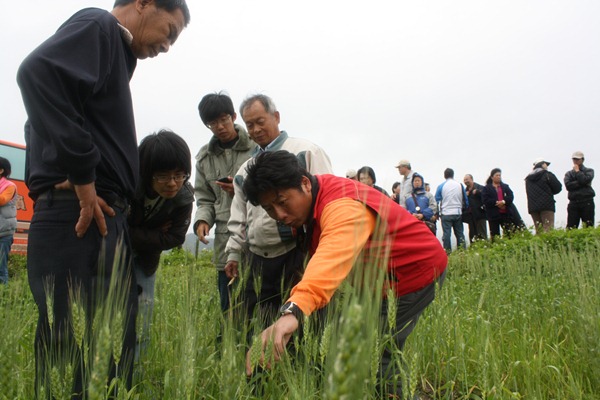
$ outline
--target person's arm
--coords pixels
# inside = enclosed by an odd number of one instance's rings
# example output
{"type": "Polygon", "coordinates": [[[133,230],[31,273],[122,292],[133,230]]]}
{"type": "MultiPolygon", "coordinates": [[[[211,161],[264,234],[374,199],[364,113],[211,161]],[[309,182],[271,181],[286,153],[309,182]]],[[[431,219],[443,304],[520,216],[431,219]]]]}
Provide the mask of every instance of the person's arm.
{"type": "Polygon", "coordinates": [[[437,203],[433,195],[434,194],[429,193],[429,195],[427,196],[429,200],[429,208],[431,211],[431,216],[427,219],[430,220],[436,215],[437,211],[437,203]]]}
{"type": "Polygon", "coordinates": [[[234,188],[234,195],[230,210],[230,217],[227,224],[227,227],[230,234],[225,250],[227,254],[227,263],[224,269],[229,278],[237,277],[238,273],[238,264],[241,262],[242,252],[245,247],[246,238],[247,210],[247,199],[242,188],[245,170],[247,162],[241,166],[233,180],[234,188]]]}
{"type": "Polygon", "coordinates": [[[550,188],[552,194],[555,195],[561,192],[562,190],[562,184],[554,174],[550,172],[547,173],[548,179],[548,184],[550,188]]]}
{"type": "Polygon", "coordinates": [[[95,181],[95,169],[100,161],[101,156],[88,125],[85,107],[88,99],[100,90],[104,90],[104,81],[110,74],[111,43],[107,33],[101,30],[96,22],[81,22],[64,27],[50,39],[42,44],[25,59],[18,70],[17,79],[29,120],[38,136],[46,143],[52,143],[52,148],[42,153],[43,157],[42,162],[59,166],[67,175],[69,182],[75,185],[84,185],[95,181]]]}
{"type": "Polygon", "coordinates": [[[315,145],[309,150],[300,154],[299,153],[299,157],[305,157],[306,166],[306,170],[313,175],[318,174],[333,174],[333,170],[330,159],[323,149],[315,145]]]}
{"type": "Polygon", "coordinates": [[[433,199],[433,195],[430,194],[429,196],[425,195],[425,196],[428,200],[428,206],[424,208],[420,211],[423,215],[425,221],[430,221],[434,214],[436,209],[437,205],[434,198],[433,199]]]}
{"type": "Polygon", "coordinates": [[[464,207],[467,208],[469,207],[469,201],[464,185],[461,184],[462,198],[464,203],[464,207]]]}
{"type": "Polygon", "coordinates": [[[99,91],[104,90],[104,81],[110,74],[111,43],[110,34],[102,30],[98,24],[92,21],[69,24],[32,52],[22,63],[17,74],[17,79],[29,120],[36,134],[43,143],[52,145],[42,153],[42,162],[58,166],[66,174],[64,182],[57,184],[54,188],[74,190],[80,202],[81,212],[75,227],[78,237],[82,237],[90,226],[92,219],[96,221],[100,234],[107,235],[106,224],[103,213],[114,214],[103,200],[96,195],[95,182],[96,178],[95,169],[101,158],[100,152],[96,145],[88,125],[85,107],[89,98],[99,91]]]}
{"type": "Polygon", "coordinates": [[[497,197],[497,193],[492,186],[485,186],[482,190],[482,201],[485,207],[489,208],[496,207],[496,203],[498,199],[497,197]]]}
{"type": "Polygon", "coordinates": [[[194,220],[193,229],[199,240],[206,244],[208,242],[206,237],[209,233],[210,228],[214,225],[216,214],[215,206],[214,205],[217,200],[217,197],[207,179],[202,165],[203,149],[201,149],[196,164],[196,170],[194,190],[194,194],[197,208],[194,220]]]}
{"type": "Polygon", "coordinates": [[[162,225],[152,228],[141,226],[130,227],[130,234],[133,248],[137,251],[144,251],[169,250],[184,243],[186,234],[189,226],[193,207],[192,202],[173,210],[162,225]]]}
{"type": "Polygon", "coordinates": [[[585,168],[584,170],[580,170],[579,173],[575,174],[577,182],[578,182],[581,187],[585,187],[590,186],[592,181],[594,177],[594,170],[590,168],[585,168]]]}
{"type": "Polygon", "coordinates": [[[507,184],[503,184],[504,188],[503,187],[505,194],[504,192],[504,197],[505,205],[508,206],[514,202],[514,194],[513,192],[507,184]]]}
{"type": "Polygon", "coordinates": [[[16,193],[16,187],[12,185],[10,185],[1,193],[0,194],[0,206],[3,206],[13,199],[16,193]]]}
{"type": "Polygon", "coordinates": [[[292,290],[288,300],[297,304],[304,314],[308,315],[317,309],[324,307],[329,301],[332,295],[349,273],[353,265],[373,231],[375,227],[375,215],[361,202],[346,198],[342,198],[327,205],[324,209],[320,220],[321,232],[317,248],[307,265],[302,279],[292,290]]]}
{"type": "Polygon", "coordinates": [[[442,189],[445,183],[443,183],[439,185],[436,190],[435,199],[438,204],[441,203],[442,199],[442,189]]]}
{"type": "MultiPolygon", "coordinates": [[[[321,219],[321,234],[317,248],[307,266],[302,279],[292,290],[291,296],[287,301],[296,303],[305,316],[328,303],[332,295],[349,273],[353,265],[375,228],[376,220],[374,215],[366,206],[359,202],[348,198],[343,198],[328,204],[323,211],[321,219]]],[[[261,346],[261,355],[257,363],[268,368],[269,364],[265,363],[264,350],[272,340],[275,353],[274,361],[278,361],[285,351],[285,347],[293,334],[298,328],[299,322],[294,315],[283,315],[272,325],[261,333],[260,341],[252,346],[261,346]]],[[[254,350],[250,349],[246,356],[246,375],[251,375],[253,371],[251,355],[254,350]]]]}
{"type": "Polygon", "coordinates": [[[401,206],[406,209],[407,207],[407,200],[410,195],[404,195],[403,196],[402,191],[399,196],[399,202],[400,206],[401,206]]]}

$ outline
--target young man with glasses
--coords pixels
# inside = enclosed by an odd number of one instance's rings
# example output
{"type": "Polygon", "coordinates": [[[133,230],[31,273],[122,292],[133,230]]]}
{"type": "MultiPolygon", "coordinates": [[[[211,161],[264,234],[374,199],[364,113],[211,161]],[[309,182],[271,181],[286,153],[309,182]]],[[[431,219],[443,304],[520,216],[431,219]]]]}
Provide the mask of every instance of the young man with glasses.
{"type": "Polygon", "coordinates": [[[227,225],[230,215],[230,208],[234,194],[232,178],[243,163],[248,160],[256,145],[249,137],[246,131],[241,125],[235,124],[236,116],[232,100],[226,95],[222,93],[213,93],[203,97],[198,106],[200,117],[202,121],[212,133],[212,137],[208,143],[201,148],[196,158],[195,194],[197,209],[194,220],[194,231],[201,242],[208,244],[207,237],[211,228],[215,225],[213,261],[218,271],[218,279],[217,284],[220,296],[220,303],[222,311],[226,311],[229,307],[229,296],[228,279],[225,274],[224,270],[227,260],[225,249],[229,236],[227,225]]]}
{"type": "Polygon", "coordinates": [[[134,268],[138,291],[139,316],[138,321],[142,326],[137,330],[138,334],[135,359],[138,360],[141,352],[145,351],[150,339],[150,330],[154,301],[154,288],[161,252],[183,245],[190,222],[194,199],[192,186],[188,181],[191,170],[191,153],[185,141],[179,135],[167,130],[162,130],[144,138],[139,147],[140,169],[141,173],[140,182],[134,199],[131,203],[128,221],[133,251],[134,268]]]}

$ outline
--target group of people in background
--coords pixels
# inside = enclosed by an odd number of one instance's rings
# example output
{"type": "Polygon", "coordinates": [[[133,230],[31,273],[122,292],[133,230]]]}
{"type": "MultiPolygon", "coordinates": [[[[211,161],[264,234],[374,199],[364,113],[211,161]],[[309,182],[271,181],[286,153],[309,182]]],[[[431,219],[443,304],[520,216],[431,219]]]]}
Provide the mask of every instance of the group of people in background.
{"type": "MultiPolygon", "coordinates": [[[[393,183],[391,198],[430,228],[435,235],[437,231],[436,224],[440,218],[443,232],[442,239],[445,250],[451,251],[451,236],[453,232],[457,245],[462,247],[466,246],[462,223],[468,224],[470,242],[477,240],[488,240],[488,227],[491,240],[503,233],[508,235],[517,230],[526,229],[526,225],[514,203],[514,194],[509,185],[502,181],[502,172],[500,168],[492,169],[485,185],[474,182],[472,174],[466,174],[463,179],[464,186],[454,181],[454,171],[448,167],[444,172],[445,181],[437,187],[435,196],[430,193],[429,184],[425,183],[423,176],[412,170],[409,160],[401,160],[396,166],[403,180],[393,183]]],[[[562,184],[554,174],[547,169],[551,162],[539,157],[533,163],[533,169],[525,178],[528,212],[531,216],[536,233],[547,232],[554,229],[555,214],[556,210],[554,196],[562,191],[562,184]]],[[[568,192],[567,229],[577,228],[581,224],[585,226],[594,226],[594,191],[592,187],[594,171],[584,165],[584,154],[579,150],[572,154],[573,168],[565,173],[564,183],[568,192]]],[[[375,172],[371,167],[365,166],[356,171],[350,168],[346,173],[346,178],[358,180],[387,195],[385,190],[375,185],[375,172]]]]}

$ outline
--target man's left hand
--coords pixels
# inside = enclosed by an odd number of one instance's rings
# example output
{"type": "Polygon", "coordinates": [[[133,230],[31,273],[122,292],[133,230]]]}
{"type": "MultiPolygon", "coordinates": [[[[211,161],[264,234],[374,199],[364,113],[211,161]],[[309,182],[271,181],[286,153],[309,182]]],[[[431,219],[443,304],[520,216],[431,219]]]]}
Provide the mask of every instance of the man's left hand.
{"type": "MultiPolygon", "coordinates": [[[[261,345],[260,357],[257,363],[264,368],[270,368],[271,366],[269,360],[265,360],[265,350],[270,341],[273,341],[274,353],[274,361],[279,361],[285,352],[285,348],[293,333],[298,329],[299,323],[295,316],[291,314],[280,317],[273,325],[272,325],[263,331],[260,339],[260,343],[254,343],[252,347],[261,345]]],[[[247,352],[246,361],[246,372],[247,376],[252,376],[253,368],[251,357],[253,351],[252,348],[247,352]]]]}
{"type": "Polygon", "coordinates": [[[93,220],[95,220],[101,235],[106,237],[107,233],[107,225],[104,217],[104,213],[110,216],[114,216],[115,212],[101,197],[97,196],[94,182],[83,185],[74,185],[67,180],[55,185],[56,190],[74,190],[80,202],[80,215],[75,227],[76,233],[79,238],[83,237],[93,220]]]}

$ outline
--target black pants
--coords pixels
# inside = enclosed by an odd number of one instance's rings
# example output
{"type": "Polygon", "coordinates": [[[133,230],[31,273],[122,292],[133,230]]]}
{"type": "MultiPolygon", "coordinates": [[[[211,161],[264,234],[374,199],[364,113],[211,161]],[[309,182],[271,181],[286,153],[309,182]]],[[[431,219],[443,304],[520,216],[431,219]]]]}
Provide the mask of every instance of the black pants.
{"type": "Polygon", "coordinates": [[[304,268],[305,254],[299,248],[295,248],[289,252],[274,258],[267,258],[251,253],[249,262],[250,266],[249,277],[244,281],[243,296],[243,308],[247,319],[259,318],[264,327],[270,325],[277,316],[279,310],[293,286],[300,281],[304,268]]]}
{"type": "Polygon", "coordinates": [[[578,228],[580,221],[586,226],[594,227],[595,223],[595,207],[593,199],[590,199],[585,201],[570,201],[567,208],[568,213],[567,220],[567,229],[578,228]]]}
{"type": "MultiPolygon", "coordinates": [[[[109,235],[103,238],[93,221],[83,238],[76,238],[75,227],[80,211],[79,202],[73,192],[56,191],[48,194],[36,202],[29,232],[27,268],[30,288],[39,312],[35,341],[36,371],[36,391],[39,398],[50,398],[50,386],[49,373],[53,365],[63,366],[70,363],[75,371],[73,393],[73,398],[84,398],[85,384],[83,377],[87,369],[74,333],[74,326],[79,324],[72,317],[73,304],[78,303],[85,309],[85,338],[93,337],[92,322],[97,308],[106,299],[111,275],[116,274],[117,281],[123,284],[125,308],[122,353],[119,364],[119,376],[131,387],[131,369],[135,345],[135,326],[137,311],[137,295],[135,279],[131,272],[129,245],[125,210],[115,207],[116,217],[105,216],[109,235]],[[79,301],[70,295],[75,294],[79,301]]],[[[111,360],[106,371],[109,380],[115,376],[115,362],[111,360]]]]}
{"type": "MultiPolygon", "coordinates": [[[[401,382],[394,383],[394,377],[400,372],[394,362],[394,350],[402,350],[409,335],[415,327],[420,316],[428,305],[435,299],[435,289],[436,285],[442,286],[446,274],[445,270],[440,277],[434,282],[422,289],[396,298],[396,320],[395,324],[397,331],[393,333],[394,346],[390,349],[388,346],[384,348],[380,365],[380,374],[379,391],[385,391],[385,394],[399,396],[396,398],[402,398],[402,389],[401,382]]],[[[383,299],[380,314],[381,318],[386,330],[387,328],[387,313],[388,307],[387,303],[390,299],[383,299]]]]}
{"type": "Polygon", "coordinates": [[[505,236],[513,232],[518,228],[513,219],[509,213],[502,213],[498,219],[490,220],[488,222],[490,230],[490,239],[493,240],[496,236],[500,237],[500,227],[502,227],[502,230],[505,236]]]}

